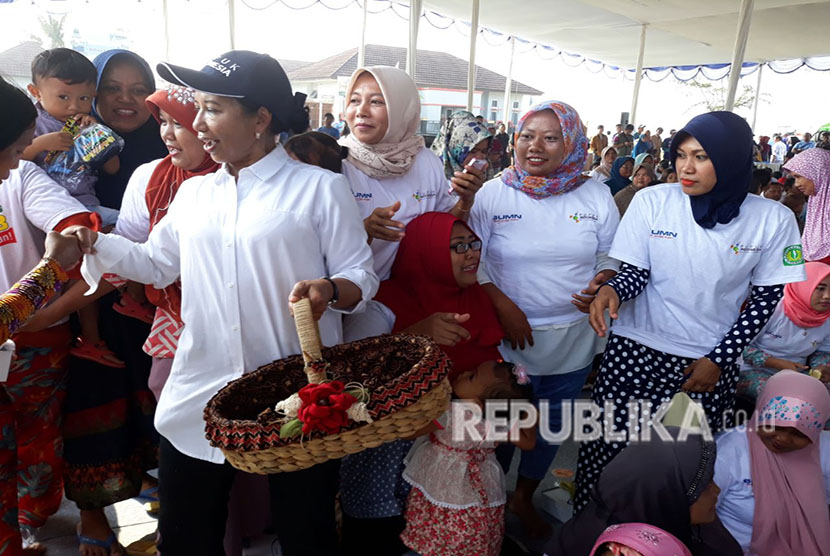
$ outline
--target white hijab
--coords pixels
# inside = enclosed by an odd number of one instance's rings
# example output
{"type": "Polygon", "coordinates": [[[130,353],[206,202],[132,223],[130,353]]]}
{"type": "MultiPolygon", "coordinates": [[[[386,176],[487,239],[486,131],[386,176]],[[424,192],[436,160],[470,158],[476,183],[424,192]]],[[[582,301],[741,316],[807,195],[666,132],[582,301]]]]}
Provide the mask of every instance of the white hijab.
{"type": "Polygon", "coordinates": [[[419,128],[421,105],[417,88],[411,77],[403,71],[396,68],[384,66],[359,68],[352,74],[346,90],[346,100],[350,99],[356,80],[365,72],[371,74],[377,82],[383,95],[388,114],[388,129],[380,142],[372,145],[365,144],[358,140],[353,133],[342,139],[341,144],[349,148],[348,161],[371,178],[380,179],[400,176],[406,174],[412,165],[417,154],[424,146],[423,137],[414,134],[419,128]]]}

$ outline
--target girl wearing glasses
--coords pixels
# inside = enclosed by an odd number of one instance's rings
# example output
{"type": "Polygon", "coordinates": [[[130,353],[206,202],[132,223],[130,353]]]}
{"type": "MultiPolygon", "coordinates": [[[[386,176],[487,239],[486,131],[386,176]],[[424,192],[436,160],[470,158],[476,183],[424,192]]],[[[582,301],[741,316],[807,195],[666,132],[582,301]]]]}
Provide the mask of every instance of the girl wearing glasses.
{"type": "MultiPolygon", "coordinates": [[[[591,369],[594,356],[602,351],[604,343],[594,338],[586,315],[588,306],[599,285],[615,275],[618,263],[607,256],[619,221],[618,211],[607,186],[582,174],[588,154],[589,141],[578,113],[567,104],[551,101],[535,105],[518,123],[515,139],[516,164],[484,185],[472,210],[470,222],[483,241],[482,261],[490,281],[482,286],[492,300],[505,335],[500,351],[505,360],[523,364],[531,377],[535,404],[543,400],[549,403],[549,429],[555,433],[561,428],[561,402],[578,396],[591,369]]],[[[544,536],[550,529],[533,508],[532,497],[554,458],[558,447],[539,439],[533,451],[523,454],[514,496],[510,503],[511,510],[518,515],[530,536],[544,536]]]]}

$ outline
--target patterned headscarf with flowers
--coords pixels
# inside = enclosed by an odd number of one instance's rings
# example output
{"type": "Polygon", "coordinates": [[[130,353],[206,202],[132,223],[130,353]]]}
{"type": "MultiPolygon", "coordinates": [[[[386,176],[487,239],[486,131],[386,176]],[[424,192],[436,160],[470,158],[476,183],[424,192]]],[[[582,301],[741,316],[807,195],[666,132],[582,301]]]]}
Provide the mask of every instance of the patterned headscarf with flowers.
{"type": "Polygon", "coordinates": [[[527,171],[520,167],[517,161],[502,173],[501,178],[506,185],[522,191],[536,200],[566,193],[580,187],[587,179],[583,174],[589,147],[589,140],[585,133],[585,127],[575,109],[564,103],[556,101],[546,101],[533,106],[521,119],[517,126],[513,143],[518,144],[519,137],[525,123],[532,115],[545,110],[551,110],[557,118],[561,126],[564,143],[565,154],[562,164],[547,176],[531,176],[527,171]]]}
{"type": "Polygon", "coordinates": [[[443,124],[439,133],[432,145],[431,150],[442,159],[447,179],[451,179],[455,172],[460,172],[464,170],[464,162],[470,152],[479,142],[491,138],[491,134],[485,124],[480,123],[473,114],[467,111],[456,111],[443,124]]]}

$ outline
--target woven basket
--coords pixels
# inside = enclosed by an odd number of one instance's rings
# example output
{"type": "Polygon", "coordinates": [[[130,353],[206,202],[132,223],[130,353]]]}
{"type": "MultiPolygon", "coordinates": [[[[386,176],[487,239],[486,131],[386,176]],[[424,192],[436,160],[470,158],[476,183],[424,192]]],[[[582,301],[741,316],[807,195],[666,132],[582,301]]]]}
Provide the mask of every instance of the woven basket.
{"type": "Polygon", "coordinates": [[[447,377],[451,364],[444,352],[431,340],[423,336],[387,335],[322,349],[316,322],[312,318],[309,300],[302,300],[293,307],[303,354],[273,362],[229,383],[214,396],[205,408],[206,436],[212,445],[221,449],[231,465],[243,471],[264,474],[295,471],[409,436],[441,415],[448,408],[451,390],[447,377]],[[327,378],[364,384],[372,396],[366,405],[373,423],[351,423],[339,433],[327,435],[319,431],[291,439],[279,439],[280,422],[266,420],[260,414],[296,392],[308,383],[319,383],[327,378]],[[319,372],[321,360],[328,365],[327,376],[319,372]]]}

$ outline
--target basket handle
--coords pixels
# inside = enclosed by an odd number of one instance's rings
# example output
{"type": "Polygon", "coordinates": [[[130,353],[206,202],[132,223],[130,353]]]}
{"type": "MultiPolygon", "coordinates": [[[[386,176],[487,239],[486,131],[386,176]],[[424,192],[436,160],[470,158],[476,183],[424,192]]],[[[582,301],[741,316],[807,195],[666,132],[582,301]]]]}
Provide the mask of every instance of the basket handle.
{"type": "Polygon", "coordinates": [[[293,312],[297,331],[305,364],[305,370],[309,383],[317,384],[326,379],[325,371],[322,366],[313,364],[322,361],[322,344],[318,324],[314,319],[310,299],[303,298],[293,304],[293,312]]]}

